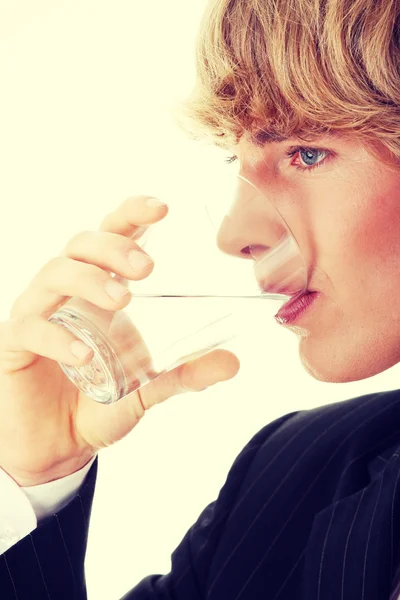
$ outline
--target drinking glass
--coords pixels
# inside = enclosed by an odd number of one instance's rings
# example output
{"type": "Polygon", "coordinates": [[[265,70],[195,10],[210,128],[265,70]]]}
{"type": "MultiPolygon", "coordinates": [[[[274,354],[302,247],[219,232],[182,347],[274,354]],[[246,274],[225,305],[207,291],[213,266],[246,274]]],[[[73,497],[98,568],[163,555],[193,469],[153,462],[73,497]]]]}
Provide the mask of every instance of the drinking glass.
{"type": "Polygon", "coordinates": [[[128,306],[122,310],[111,311],[100,308],[78,297],[71,298],[50,317],[49,321],[63,325],[94,351],[93,359],[82,367],[58,363],[66,376],[85,394],[97,402],[111,404],[140,388],[162,374],[219,346],[248,331],[253,301],[261,299],[271,305],[271,300],[285,301],[302,293],[307,287],[307,269],[296,239],[278,210],[256,186],[242,176],[236,176],[233,198],[210,198],[201,206],[197,205],[175,206],[168,201],[169,213],[161,222],[140,229],[133,238],[153,258],[155,265],[152,273],[144,280],[132,282],[112,273],[111,276],[131,289],[133,296],[128,306]],[[254,229],[257,222],[259,238],[246,238],[254,229]],[[226,211],[227,199],[231,208],[226,211]],[[242,249],[238,241],[246,245],[242,249]]]}

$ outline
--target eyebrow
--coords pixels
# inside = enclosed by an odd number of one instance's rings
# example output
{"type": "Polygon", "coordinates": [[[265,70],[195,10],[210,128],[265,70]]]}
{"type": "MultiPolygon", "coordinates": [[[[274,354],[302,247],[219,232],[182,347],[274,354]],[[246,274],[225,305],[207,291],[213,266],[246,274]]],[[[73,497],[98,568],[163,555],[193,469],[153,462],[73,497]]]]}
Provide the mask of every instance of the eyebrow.
{"type": "MultiPolygon", "coordinates": [[[[281,136],[273,132],[269,131],[265,129],[261,129],[254,134],[250,136],[250,140],[252,144],[260,148],[261,148],[268,144],[285,142],[294,138],[289,136],[290,137],[281,136]]],[[[338,138],[339,136],[338,132],[329,130],[322,135],[334,139],[338,138]]]]}
{"type": "Polygon", "coordinates": [[[262,129],[255,134],[251,136],[251,143],[258,147],[262,147],[267,144],[285,142],[291,138],[280,136],[268,130],[262,129]]]}

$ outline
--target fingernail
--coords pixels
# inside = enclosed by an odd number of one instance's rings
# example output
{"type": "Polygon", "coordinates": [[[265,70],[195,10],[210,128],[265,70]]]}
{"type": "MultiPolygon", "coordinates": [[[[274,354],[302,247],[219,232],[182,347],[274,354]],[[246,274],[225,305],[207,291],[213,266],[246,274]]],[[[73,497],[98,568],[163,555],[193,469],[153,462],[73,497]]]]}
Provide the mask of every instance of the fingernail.
{"type": "Polygon", "coordinates": [[[147,255],[141,252],[136,250],[132,250],[128,255],[128,259],[131,266],[134,270],[139,271],[153,263],[153,260],[147,255]]]}
{"type": "Polygon", "coordinates": [[[125,295],[130,294],[130,290],[121,284],[120,284],[115,281],[108,281],[105,286],[106,293],[114,300],[120,301],[125,295]]]}
{"type": "Polygon", "coordinates": [[[146,200],[146,202],[147,206],[151,208],[160,208],[166,206],[166,204],[155,198],[150,198],[146,200]]]}
{"type": "Polygon", "coordinates": [[[75,340],[70,345],[70,350],[75,357],[82,360],[86,358],[92,351],[91,349],[82,342],[81,341],[75,340]]]}

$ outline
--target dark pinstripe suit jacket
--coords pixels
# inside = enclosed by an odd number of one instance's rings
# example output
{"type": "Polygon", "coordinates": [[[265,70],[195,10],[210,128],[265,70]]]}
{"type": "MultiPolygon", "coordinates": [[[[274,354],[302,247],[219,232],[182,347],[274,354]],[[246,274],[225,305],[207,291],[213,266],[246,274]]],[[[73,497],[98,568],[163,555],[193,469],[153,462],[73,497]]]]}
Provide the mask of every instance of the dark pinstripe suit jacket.
{"type": "MultiPolygon", "coordinates": [[[[217,499],[205,509],[172,555],[172,571],[165,576],[155,575],[146,578],[123,598],[131,600],[388,600],[393,584],[393,575],[399,561],[400,523],[400,390],[364,396],[286,415],[269,424],[256,434],[238,456],[217,499]]],[[[83,567],[88,523],[97,469],[95,462],[76,498],[65,508],[0,557],[0,598],[26,600],[46,599],[59,600],[86,599],[83,567]]]]}

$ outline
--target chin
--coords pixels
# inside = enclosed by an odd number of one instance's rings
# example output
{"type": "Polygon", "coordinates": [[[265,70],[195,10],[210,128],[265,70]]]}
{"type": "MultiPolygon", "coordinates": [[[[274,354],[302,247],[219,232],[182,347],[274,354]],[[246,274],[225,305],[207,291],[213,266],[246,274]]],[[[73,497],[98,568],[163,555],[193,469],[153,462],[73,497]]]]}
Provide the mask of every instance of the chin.
{"type": "Polygon", "coordinates": [[[335,352],[335,348],[331,346],[324,348],[313,346],[309,337],[300,341],[299,353],[302,364],[309,375],[318,381],[329,383],[347,383],[364,380],[379,374],[391,368],[400,361],[399,348],[397,347],[395,352],[380,353],[376,346],[367,344],[364,347],[364,352],[357,348],[348,348],[343,344],[341,345],[340,352],[335,352]],[[374,352],[371,352],[371,348],[374,348],[374,352]]]}
{"type": "Polygon", "coordinates": [[[350,374],[348,371],[342,371],[334,370],[331,368],[327,368],[325,369],[319,365],[311,364],[306,360],[302,358],[302,363],[307,373],[316,380],[321,382],[330,383],[347,383],[361,380],[369,377],[369,375],[365,376],[356,375],[354,372],[350,374]]]}

